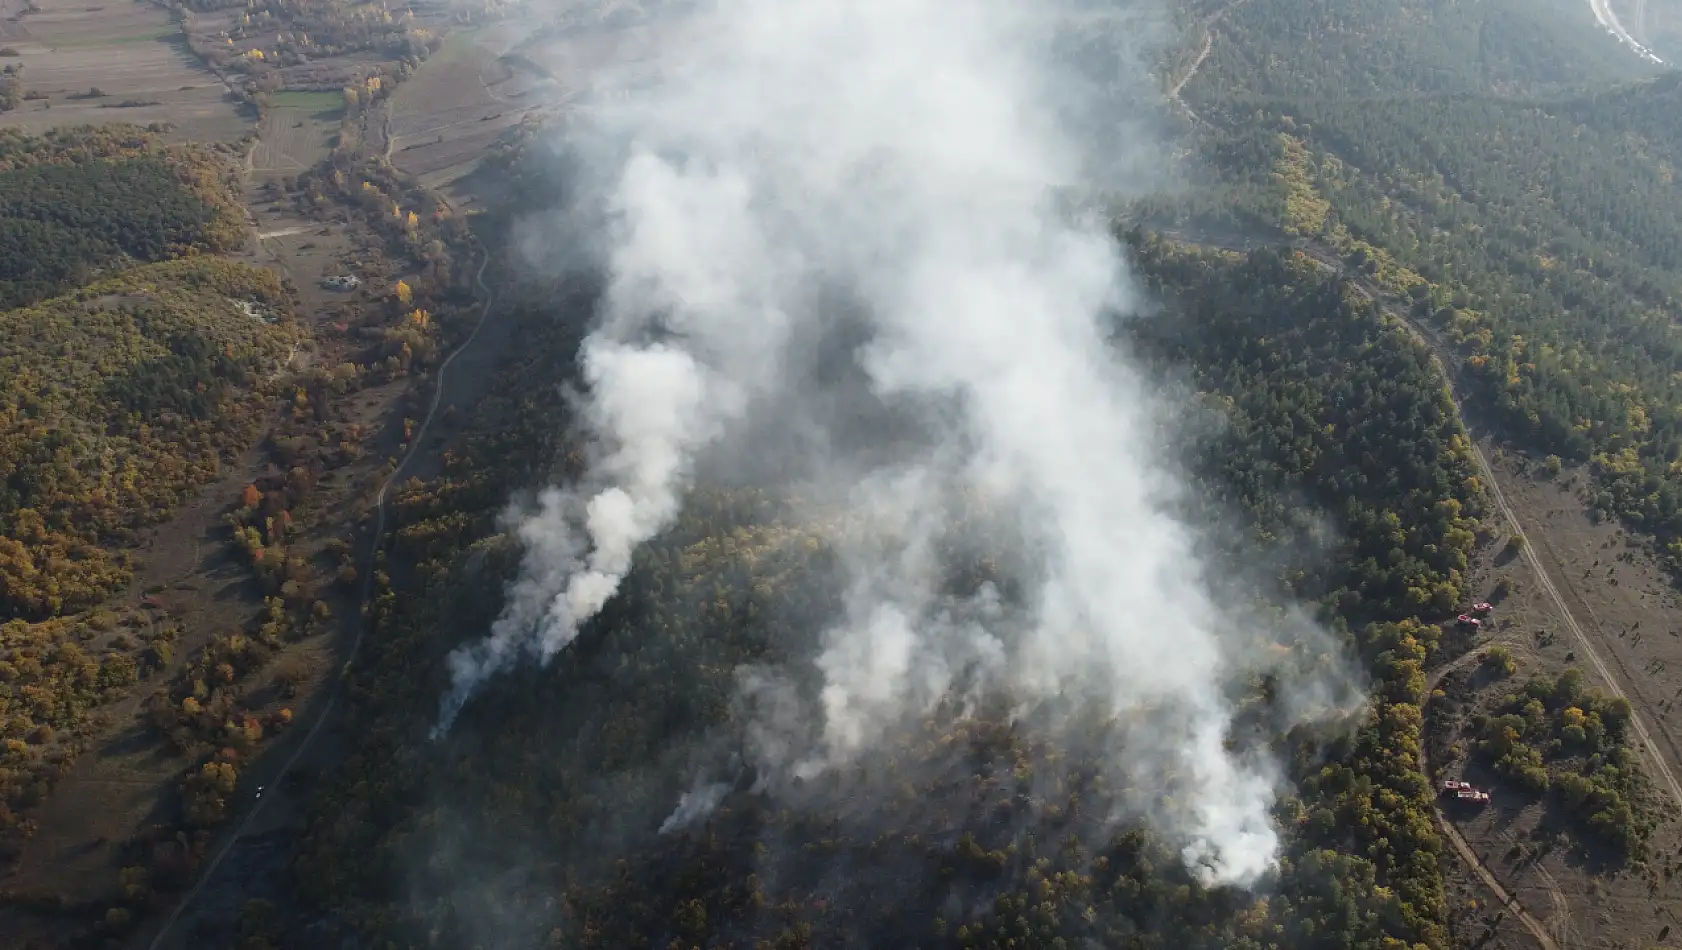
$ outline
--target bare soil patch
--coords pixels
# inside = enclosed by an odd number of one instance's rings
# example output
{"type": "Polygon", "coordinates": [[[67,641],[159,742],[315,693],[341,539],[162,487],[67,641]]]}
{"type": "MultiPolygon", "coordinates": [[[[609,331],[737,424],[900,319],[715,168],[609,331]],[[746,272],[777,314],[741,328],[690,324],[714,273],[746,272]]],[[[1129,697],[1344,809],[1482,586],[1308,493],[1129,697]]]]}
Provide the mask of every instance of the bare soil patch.
{"type": "MultiPolygon", "coordinates": [[[[73,770],[34,817],[41,828],[26,850],[15,874],[5,882],[9,889],[57,894],[72,902],[115,899],[121,845],[152,819],[162,803],[160,792],[180,777],[181,760],[153,741],[137,718],[146,695],[166,682],[214,633],[240,629],[261,597],[249,573],[230,559],[222,516],[232,509],[241,489],[260,469],[258,452],[252,450],[156,530],[128,592],[111,604],[133,622],[176,622],[183,627],[169,668],[136,685],[127,698],[96,713],[105,734],[83,753],[73,770]],[[164,609],[142,606],[146,597],[164,609]]],[[[0,908],[0,926],[14,924],[0,908]]]]}
{"type": "MultiPolygon", "coordinates": [[[[270,468],[255,450],[158,530],[131,591],[114,605],[126,615],[181,624],[173,664],[135,687],[128,697],[99,711],[102,735],[89,746],[35,817],[40,829],[3,885],[12,894],[46,895],[68,907],[101,908],[122,902],[120,870],[130,862],[125,843],[172,816],[186,759],[174,753],[142,717],[143,704],[153,689],[166,685],[214,635],[245,630],[261,607],[263,592],[249,570],[231,557],[231,535],[225,519],[238,503],[240,489],[270,468]],[[143,600],[164,605],[164,609],[142,608],[143,600]]],[[[336,671],[337,640],[353,632],[360,619],[353,590],[322,590],[338,620],[337,631],[291,644],[242,690],[243,705],[263,718],[290,707],[300,721],[309,721],[322,697],[319,687],[336,671]]],[[[330,473],[319,487],[317,526],[292,549],[313,559],[319,556],[327,543],[366,513],[370,491],[384,457],[371,453],[349,467],[330,473]]],[[[53,945],[87,918],[61,920],[25,906],[0,906],[0,930],[7,946],[53,945]]],[[[294,736],[284,733],[272,737],[244,771],[231,813],[238,816],[292,748],[294,736]]],[[[357,409],[371,430],[401,394],[401,383],[367,393],[357,409]]]]}
{"type": "Polygon", "coordinates": [[[21,54],[7,62],[22,64],[27,93],[39,96],[0,116],[0,126],[38,132],[52,127],[120,121],[144,125],[156,122],[172,124],[175,139],[219,142],[238,139],[252,131],[252,124],[227,97],[228,89],[191,54],[179,26],[165,10],[139,0],[115,0],[91,4],[77,0],[39,0],[39,9],[6,21],[4,43],[21,54]],[[104,95],[88,95],[95,88],[104,95]]]}
{"type": "Polygon", "coordinates": [[[669,71],[682,69],[683,53],[695,27],[690,18],[674,17],[624,27],[590,21],[565,24],[505,23],[449,36],[443,47],[394,93],[386,118],[387,153],[392,163],[458,205],[470,203],[473,196],[465,179],[491,144],[528,114],[555,112],[660,81],[669,71]]]}
{"type": "MultiPolygon", "coordinates": [[[[1583,849],[1548,806],[1489,771],[1477,760],[1475,738],[1466,731],[1469,717],[1498,703],[1533,674],[1551,678],[1570,666],[1582,669],[1590,686],[1607,693],[1524,556],[1503,555],[1507,534],[1493,542],[1482,566],[1481,592],[1486,596],[1503,580],[1512,589],[1470,648],[1501,642],[1511,649],[1519,666],[1514,677],[1494,683],[1478,678],[1472,664],[1444,679],[1443,696],[1434,697],[1432,718],[1447,716],[1446,734],[1433,721],[1432,780],[1463,777],[1493,791],[1490,806],[1446,813],[1486,866],[1532,915],[1542,920],[1562,948],[1662,946],[1682,925],[1682,886],[1669,871],[1682,868],[1682,828],[1675,819],[1678,809],[1643,757],[1648,786],[1641,806],[1656,822],[1646,861],[1610,868],[1594,847],[1583,849]]],[[[1682,670],[1682,615],[1673,581],[1618,525],[1593,517],[1584,494],[1589,473],[1568,468],[1552,476],[1541,461],[1498,448],[1486,439],[1481,445],[1527,537],[1577,621],[1619,681],[1635,712],[1644,719],[1660,752],[1673,762],[1678,760],[1676,700],[1682,696],[1682,680],[1667,671],[1673,662],[1682,670]]],[[[1478,892],[1467,868],[1454,873],[1468,901],[1478,892]]]]}
{"type": "Polygon", "coordinates": [[[1682,691],[1682,601],[1673,578],[1660,568],[1640,540],[1627,534],[1617,523],[1594,517],[1588,504],[1590,477],[1585,470],[1564,469],[1558,477],[1547,477],[1542,462],[1509,452],[1491,460],[1533,544],[1560,567],[1554,575],[1557,586],[1623,685],[1632,704],[1647,717],[1655,740],[1673,763],[1682,758],[1682,725],[1674,708],[1682,691]]]}

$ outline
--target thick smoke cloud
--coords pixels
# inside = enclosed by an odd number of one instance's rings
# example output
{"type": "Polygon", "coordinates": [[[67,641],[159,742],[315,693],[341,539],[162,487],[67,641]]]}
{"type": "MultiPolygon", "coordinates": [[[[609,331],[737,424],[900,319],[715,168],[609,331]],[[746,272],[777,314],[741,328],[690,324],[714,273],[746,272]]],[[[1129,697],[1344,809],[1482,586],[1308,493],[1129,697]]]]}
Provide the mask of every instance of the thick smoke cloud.
{"type": "MultiPolygon", "coordinates": [[[[1129,366],[1105,328],[1137,305],[1119,249],[1102,222],[1070,215],[1056,199],[1098,168],[1071,116],[1091,116],[1090,86],[1066,74],[1052,48],[1057,5],[1023,0],[719,0],[687,40],[683,64],[658,87],[599,104],[569,125],[583,192],[591,195],[608,283],[598,324],[583,347],[585,421],[604,449],[584,483],[547,491],[519,528],[526,564],[489,636],[454,653],[438,729],[444,730],[488,678],[529,656],[544,661],[566,647],[615,592],[638,546],[674,523],[702,456],[767,412],[800,413],[805,397],[798,373],[785,372],[794,348],[840,320],[863,324],[864,345],[849,356],[877,403],[911,413],[916,435],[879,457],[855,458],[829,430],[797,442],[814,483],[844,495],[849,527],[834,543],[847,572],[846,610],[824,632],[814,671],[742,670],[743,709],[773,710],[744,722],[745,743],[766,788],[791,778],[818,779],[943,702],[1005,701],[1030,728],[1096,715],[1118,723],[1118,772],[1174,782],[1178,807],[1148,814],[1210,881],[1249,883],[1272,867],[1278,839],[1269,816],[1276,779],[1270,763],[1231,750],[1229,684],[1264,667],[1258,632],[1215,603],[1172,467],[1163,463],[1165,415],[1147,377],[1129,366]],[[1018,543],[1014,591],[952,592],[944,557],[960,511],[981,509],[1018,543]],[[804,674],[822,679],[814,698],[792,684],[804,674]]],[[[668,827],[697,821],[724,793],[707,785],[686,796],[668,827]]]]}

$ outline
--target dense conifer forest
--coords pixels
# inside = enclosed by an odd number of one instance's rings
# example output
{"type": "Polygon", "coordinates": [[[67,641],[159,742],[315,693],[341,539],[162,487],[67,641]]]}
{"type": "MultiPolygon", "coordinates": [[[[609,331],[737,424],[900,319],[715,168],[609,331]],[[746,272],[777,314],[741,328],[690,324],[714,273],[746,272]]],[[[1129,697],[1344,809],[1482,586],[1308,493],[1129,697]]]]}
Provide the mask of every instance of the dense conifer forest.
{"type": "MultiPolygon", "coordinates": [[[[1274,84],[1254,65],[1264,59],[1286,70],[1317,70],[1321,61],[1288,44],[1295,16],[1314,18],[1313,36],[1359,36],[1365,55],[1406,45],[1408,31],[1373,33],[1371,25],[1404,16],[1445,37],[1444,18],[1472,16],[1491,34],[1506,8],[1437,3],[1384,5],[1388,13],[1331,12],[1304,4],[1237,6],[1186,96],[1212,124],[1198,127],[1207,187],[1171,205],[1148,199],[1132,210],[1142,221],[1221,234],[1252,234],[1328,248],[1392,293],[1411,297],[1416,312],[1449,335],[1476,386],[1476,405],[1533,450],[1593,464],[1601,489],[1596,506],[1656,538],[1672,560],[1682,553],[1682,502],[1674,475],[1682,450],[1677,419],[1679,352],[1670,314],[1679,296],[1677,227],[1682,221],[1682,196],[1673,180],[1682,146],[1669,121],[1682,90],[1673,74],[1653,78],[1638,65],[1592,72],[1601,82],[1554,73],[1582,56],[1587,41],[1560,34],[1529,41],[1526,48],[1551,51],[1545,63],[1509,84],[1485,80],[1488,53],[1460,56],[1427,77],[1386,70],[1387,86],[1336,91],[1294,73],[1274,84]],[[1345,20],[1366,25],[1347,33],[1332,26],[1345,20]],[[1603,77],[1625,73],[1630,81],[1614,84],[1603,77]]],[[[1532,10],[1528,20],[1552,23],[1532,10]]]]}
{"type": "Polygon", "coordinates": [[[158,262],[191,253],[236,250],[246,238],[235,155],[207,146],[164,146],[156,134],[130,125],[74,128],[35,138],[9,130],[0,133],[0,307],[14,307],[60,293],[127,262],[158,262]]]}

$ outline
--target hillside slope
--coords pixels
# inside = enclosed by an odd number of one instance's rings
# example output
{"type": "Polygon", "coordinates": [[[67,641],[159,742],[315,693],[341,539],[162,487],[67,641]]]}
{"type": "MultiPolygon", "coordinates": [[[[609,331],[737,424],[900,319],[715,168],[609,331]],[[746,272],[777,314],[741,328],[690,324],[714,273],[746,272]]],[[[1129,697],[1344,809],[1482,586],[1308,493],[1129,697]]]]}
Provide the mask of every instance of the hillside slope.
{"type": "Polygon", "coordinates": [[[297,333],[282,322],[288,303],[275,276],[267,271],[212,259],[189,259],[137,268],[68,296],[0,314],[0,723],[7,746],[0,765],[0,843],[23,830],[14,812],[42,799],[49,778],[73,751],[73,735],[105,691],[132,683],[151,645],[112,634],[108,620],[72,616],[95,606],[128,581],[128,553],[143,527],[155,523],[188,493],[216,476],[221,459],[252,441],[264,417],[265,386],[288,356],[297,333]]]}
{"type": "MultiPolygon", "coordinates": [[[[1425,658],[1440,632],[1424,622],[1460,598],[1479,494],[1452,413],[1420,347],[1311,265],[1264,254],[1247,261],[1143,242],[1138,257],[1172,312],[1135,327],[1132,341],[1163,371],[1181,372],[1234,422],[1188,457],[1212,500],[1206,518],[1235,511],[1242,521],[1221,558],[1279,563],[1238,596],[1271,606],[1306,597],[1348,638],[1380,685],[1374,711],[1348,733],[1281,737],[1297,792],[1278,807],[1289,836],[1285,865],[1268,899],[1199,886],[1161,842],[1135,827],[1103,820],[1135,792],[1105,786],[1082,744],[1029,742],[992,714],[936,717],[879,761],[786,811],[739,783],[710,822],[668,837],[655,832],[692,777],[692,764],[734,743],[733,678],[744,663],[800,661],[838,593],[826,586],[827,534],[845,526],[775,492],[739,488],[698,493],[682,523],[643,554],[623,598],[552,670],[511,676],[440,746],[423,746],[449,647],[493,618],[514,552],[493,534],[505,495],[552,468],[576,465],[576,446],[554,438],[561,397],[538,385],[577,340],[539,317],[526,332],[528,346],[481,417],[488,423],[438,480],[405,491],[391,564],[414,564],[414,582],[383,589],[356,693],[360,752],[314,803],[297,885],[317,910],[400,943],[432,938],[449,945],[545,940],[600,947],[766,941],[771,945],[1048,946],[1092,940],[1143,947],[1257,946],[1322,947],[1444,946],[1448,918],[1426,788],[1413,769],[1425,658]],[[1299,497],[1336,516],[1344,541],[1320,558],[1303,555],[1318,526],[1282,500],[1299,497]],[[1395,422],[1390,430],[1352,424],[1379,416],[1395,422]]],[[[1238,735],[1267,735],[1266,689],[1247,700],[1238,735]]],[[[285,942],[286,919],[252,913],[245,924],[273,946],[285,942]]],[[[1298,645],[1291,663],[1336,663],[1335,657],[1298,645]]]]}
{"type": "Polygon", "coordinates": [[[1235,3],[1221,27],[1223,42],[1216,44],[1186,94],[1198,101],[1242,95],[1254,97],[1333,100],[1474,93],[1529,94],[1558,91],[1656,75],[1660,69],[1641,60],[1599,29],[1586,2],[1579,0],[1489,0],[1475,4],[1458,0],[1289,0],[1277,3],[1235,3]]]}
{"type": "Polygon", "coordinates": [[[138,268],[69,296],[0,315],[0,532],[0,542],[11,554],[0,570],[0,617],[37,620],[89,606],[121,577],[105,545],[133,540],[137,529],[157,519],[189,489],[213,476],[220,456],[250,439],[258,421],[253,400],[275,366],[285,359],[294,332],[277,323],[286,301],[273,273],[228,262],[194,259],[138,268]]]}
{"type": "Polygon", "coordinates": [[[117,124],[60,129],[36,138],[11,130],[0,130],[0,307],[16,306],[59,293],[126,262],[156,262],[191,253],[235,250],[245,242],[244,215],[238,192],[242,184],[237,153],[227,147],[163,144],[158,135],[134,126],[117,124]]]}

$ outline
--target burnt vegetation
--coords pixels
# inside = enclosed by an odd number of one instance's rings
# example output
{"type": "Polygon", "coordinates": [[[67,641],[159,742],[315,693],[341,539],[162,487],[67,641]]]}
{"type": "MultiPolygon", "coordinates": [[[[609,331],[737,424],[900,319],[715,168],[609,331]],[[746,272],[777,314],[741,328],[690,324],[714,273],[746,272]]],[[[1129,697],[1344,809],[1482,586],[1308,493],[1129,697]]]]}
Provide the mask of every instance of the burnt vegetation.
{"type": "MultiPolygon", "coordinates": [[[[579,465],[581,447],[557,436],[564,405],[535,381],[570,358],[578,328],[533,312],[522,332],[525,352],[503,376],[482,418],[500,420],[451,456],[442,478],[405,488],[391,558],[412,566],[402,587],[382,573],[366,664],[358,677],[359,765],[322,790],[301,856],[299,884],[308,897],[400,942],[431,932],[452,944],[498,938],[588,946],[749,943],[785,947],[910,941],[923,946],[1077,945],[1090,939],[1130,946],[1382,947],[1394,941],[1443,945],[1447,916],[1428,786],[1415,769],[1426,659],[1437,643],[1440,606],[1457,602],[1481,500],[1453,414],[1422,350],[1339,281],[1288,255],[1203,255],[1138,234],[1131,240],[1141,269],[1172,314],[1130,326],[1123,344],[1190,378],[1235,421],[1189,459],[1214,509],[1240,511],[1251,542],[1223,553],[1237,559],[1259,538],[1277,538],[1278,574],[1244,595],[1261,605],[1306,598],[1344,639],[1326,655],[1297,646],[1292,663],[1364,662],[1378,686],[1374,707],[1342,731],[1270,734],[1268,684],[1253,684],[1244,705],[1252,738],[1287,756],[1295,790],[1277,807],[1288,850],[1266,897],[1200,886],[1168,845],[1137,826],[1104,830],[1097,816],[1150,790],[1115,787],[1081,738],[1032,739],[994,714],[938,717],[839,782],[870,802],[844,810],[821,792],[793,809],[737,786],[707,824],[663,838],[653,832],[689,779],[684,750],[730,742],[737,667],[800,657],[818,620],[834,611],[824,527],[774,490],[701,491],[677,527],[645,551],[618,601],[549,671],[516,674],[473,710],[438,753],[412,754],[435,713],[444,655],[462,633],[487,626],[519,553],[496,534],[496,517],[508,493],[579,465]],[[1292,560],[1304,517],[1282,498],[1304,498],[1338,518],[1339,550],[1292,560]]],[[[959,572],[987,577],[986,556],[959,572]]]]}
{"type": "MultiPolygon", "coordinates": [[[[292,867],[297,907],[256,902],[214,939],[248,948],[318,945],[322,926],[397,945],[1289,948],[1448,948],[1455,922],[1421,749],[1427,666],[1470,646],[1441,629],[1469,597],[1486,499],[1429,350],[1360,292],[1374,289],[1446,339],[1469,400],[1518,444],[1592,470],[1591,503],[1682,563],[1682,365],[1669,314],[1679,294],[1678,85],[1581,40],[1553,4],[1289,0],[1233,6],[1185,99],[1195,107],[1198,189],[1128,207],[1118,234],[1162,315],[1119,323],[1114,340],[1220,418],[1184,449],[1215,562],[1243,579],[1230,593],[1264,616],[1300,603],[1335,635],[1329,645],[1277,644],[1299,668],[1353,666],[1371,695],[1341,726],[1279,732],[1271,681],[1231,684],[1240,712],[1232,741],[1284,761],[1281,867],[1255,893],[1202,886],[1170,843],[1115,815],[1177,782],[1122,787],[1095,751],[1117,726],[1096,722],[1051,740],[1012,727],[1004,709],[940,710],[852,772],[792,803],[761,795],[739,774],[709,819],[664,837],[655,832],[696,771],[741,741],[736,670],[804,658],[836,604],[829,522],[773,488],[716,486],[694,493],[679,524],[642,550],[622,593],[552,667],[509,675],[438,746],[427,743],[450,649],[494,620],[520,555],[499,520],[510,495],[578,475],[590,450],[569,432],[555,368],[573,365],[592,290],[572,283],[507,289],[519,346],[433,477],[393,487],[393,531],[373,563],[359,563],[348,540],[313,547],[319,485],[365,451],[345,406],[359,389],[431,373],[469,324],[474,243],[464,220],[370,154],[361,140],[394,85],[436,48],[436,39],[373,5],[246,3],[226,33],[193,42],[255,102],[288,85],[342,91],[341,136],[328,161],[286,182],[294,207],[325,217],[359,215],[418,272],[345,327],[344,359],[268,388],[298,333],[287,292],[269,273],[188,256],[243,241],[226,155],[125,130],[0,137],[0,303],[0,398],[0,857],[11,857],[34,830],[29,815],[73,762],[93,709],[161,670],[141,715],[183,769],[165,819],[125,847],[120,901],[89,910],[88,943],[116,936],[190,886],[266,737],[292,725],[291,708],[264,713],[252,689],[267,673],[288,701],[313,673],[283,649],[324,631],[371,579],[367,643],[345,681],[348,753],[311,791],[292,867]],[[265,596],[260,617],[177,662],[178,625],[101,608],[129,579],[137,539],[263,431],[279,395],[280,417],[263,448],[271,469],[246,487],[227,522],[231,550],[265,596]],[[1272,250],[1201,251],[1160,234],[1239,236],[1272,250]],[[391,58],[377,67],[304,72],[315,58],[362,53],[391,58]]],[[[1611,868],[1642,860],[1654,826],[1623,703],[1586,688],[1576,672],[1514,684],[1512,655],[1489,649],[1477,675],[1486,688],[1459,736],[1506,800],[1538,803],[1611,868]]],[[[486,162],[532,208],[553,185],[513,137],[486,162]]],[[[989,581],[1008,551],[981,546],[954,567],[955,585],[989,581]]],[[[406,446],[425,399],[414,399],[397,427],[406,446]]],[[[0,110],[23,93],[16,76],[0,87],[0,110]]]]}

